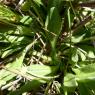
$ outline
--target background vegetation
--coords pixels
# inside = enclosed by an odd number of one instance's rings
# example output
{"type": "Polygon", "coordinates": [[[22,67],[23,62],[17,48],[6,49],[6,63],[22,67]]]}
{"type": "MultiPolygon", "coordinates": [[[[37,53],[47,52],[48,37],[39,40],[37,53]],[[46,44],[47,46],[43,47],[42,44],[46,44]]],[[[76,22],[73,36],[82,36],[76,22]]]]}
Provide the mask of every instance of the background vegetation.
{"type": "Polygon", "coordinates": [[[0,95],[95,95],[95,40],[94,42],[95,36],[95,21],[94,17],[95,13],[95,2],[88,0],[1,0],[0,3],[0,86],[1,90],[0,91],[0,95]]]}

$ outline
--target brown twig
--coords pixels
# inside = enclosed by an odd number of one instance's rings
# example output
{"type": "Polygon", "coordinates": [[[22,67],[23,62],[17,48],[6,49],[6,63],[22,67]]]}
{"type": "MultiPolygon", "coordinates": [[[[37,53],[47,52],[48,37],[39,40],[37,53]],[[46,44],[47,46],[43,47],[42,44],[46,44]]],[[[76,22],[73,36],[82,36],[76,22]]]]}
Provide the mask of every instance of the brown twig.
{"type": "Polygon", "coordinates": [[[74,32],[77,31],[79,28],[83,26],[91,20],[93,19],[91,18],[93,17],[89,16],[87,17],[82,21],[75,27],[71,30],[74,32]]]}
{"type": "Polygon", "coordinates": [[[81,7],[86,7],[95,8],[95,1],[91,1],[89,2],[80,3],[76,6],[81,7]]]}

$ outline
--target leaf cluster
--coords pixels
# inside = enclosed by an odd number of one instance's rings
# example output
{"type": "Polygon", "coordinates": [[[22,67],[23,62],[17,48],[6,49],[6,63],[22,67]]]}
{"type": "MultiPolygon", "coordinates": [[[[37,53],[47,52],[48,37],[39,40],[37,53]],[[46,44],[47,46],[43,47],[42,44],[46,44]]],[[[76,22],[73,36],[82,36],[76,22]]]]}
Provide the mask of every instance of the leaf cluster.
{"type": "Polygon", "coordinates": [[[93,8],[95,5],[94,1],[84,0],[25,0],[22,2],[18,0],[17,2],[10,2],[10,4],[6,4],[5,2],[0,2],[0,69],[0,81],[1,95],[21,95],[25,94],[26,95],[30,95],[30,93],[34,95],[40,95],[38,94],[45,95],[95,95],[95,84],[94,86],[95,78],[95,41],[95,34],[94,30],[95,25],[94,23],[95,21],[94,16],[95,14],[93,8]]]}

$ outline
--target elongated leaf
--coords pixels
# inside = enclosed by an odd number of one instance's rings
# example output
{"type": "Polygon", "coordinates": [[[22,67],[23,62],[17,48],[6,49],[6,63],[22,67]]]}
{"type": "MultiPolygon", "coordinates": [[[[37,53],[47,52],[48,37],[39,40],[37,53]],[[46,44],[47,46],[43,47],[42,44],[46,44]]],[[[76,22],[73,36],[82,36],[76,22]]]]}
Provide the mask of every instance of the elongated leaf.
{"type": "Polygon", "coordinates": [[[20,17],[10,10],[7,6],[0,4],[0,21],[5,20],[6,23],[6,21],[13,22],[17,22],[20,18],[20,17]]]}
{"type": "Polygon", "coordinates": [[[16,59],[14,62],[10,63],[4,67],[6,68],[4,70],[3,68],[0,72],[0,84],[1,82],[0,86],[4,85],[6,82],[12,80],[10,79],[14,79],[12,78],[18,75],[14,73],[14,70],[19,69],[21,69],[22,64],[26,53],[24,52],[23,52],[17,56],[19,57],[17,58],[16,59]],[[2,83],[2,81],[3,81],[3,82],[2,83]]]}
{"type": "Polygon", "coordinates": [[[25,16],[19,21],[22,23],[26,25],[28,25],[32,23],[32,18],[29,16],[25,16]]]}
{"type": "MultiPolygon", "coordinates": [[[[54,7],[52,7],[49,12],[46,20],[45,25],[46,29],[49,30],[49,31],[54,33],[58,35],[60,33],[61,29],[61,19],[59,15],[58,10],[54,7]]],[[[51,38],[52,38],[52,37],[51,36],[51,38]]]]}
{"type": "Polygon", "coordinates": [[[82,61],[85,61],[86,60],[86,56],[82,51],[78,50],[78,53],[82,61]]]}
{"type": "MultiPolygon", "coordinates": [[[[37,19],[37,17],[39,18],[40,22],[39,22],[43,27],[44,23],[45,22],[43,22],[45,18],[45,15],[43,11],[44,11],[44,8],[40,6],[43,6],[40,4],[42,3],[36,0],[34,0],[33,2],[32,0],[32,5],[33,9],[35,12],[37,16],[36,19],[37,19]]],[[[35,16],[34,15],[34,17],[35,17],[35,16]]]]}
{"type": "Polygon", "coordinates": [[[14,77],[16,76],[16,74],[10,73],[10,72],[5,70],[1,70],[0,73],[0,87],[8,83],[6,82],[9,81],[14,77]]]}
{"type": "Polygon", "coordinates": [[[42,78],[47,77],[54,75],[56,72],[58,68],[59,67],[54,66],[50,66],[42,65],[32,65],[27,68],[27,73],[28,73],[35,76],[40,77],[44,77],[42,78]]]}
{"type": "Polygon", "coordinates": [[[5,68],[1,70],[0,73],[1,77],[0,75],[0,86],[5,85],[7,81],[9,81],[13,79],[13,77],[17,76],[18,75],[20,74],[18,72],[16,75],[16,72],[13,72],[18,69],[18,70],[21,69],[22,64],[26,53],[25,50],[20,54],[18,55],[18,59],[17,57],[16,60],[14,62],[10,63],[4,67],[5,68]],[[3,81],[3,82],[2,83],[2,81],[3,81]]]}
{"type": "Polygon", "coordinates": [[[42,5],[42,0],[35,0],[35,2],[36,2],[40,5],[42,5]]]}
{"type": "Polygon", "coordinates": [[[63,0],[48,0],[48,9],[52,7],[55,7],[59,9],[61,5],[62,1],[63,0]]]}
{"type": "Polygon", "coordinates": [[[51,47],[51,51],[52,61],[53,63],[51,64],[59,64],[57,63],[56,50],[56,44],[59,33],[60,35],[61,29],[61,19],[58,12],[57,8],[53,7],[52,7],[49,12],[47,16],[46,23],[45,21],[45,26],[46,30],[50,31],[46,33],[46,35],[50,43],[51,47]],[[54,34],[56,35],[51,35],[54,34]],[[51,32],[51,33],[50,34],[50,32],[51,32]]]}

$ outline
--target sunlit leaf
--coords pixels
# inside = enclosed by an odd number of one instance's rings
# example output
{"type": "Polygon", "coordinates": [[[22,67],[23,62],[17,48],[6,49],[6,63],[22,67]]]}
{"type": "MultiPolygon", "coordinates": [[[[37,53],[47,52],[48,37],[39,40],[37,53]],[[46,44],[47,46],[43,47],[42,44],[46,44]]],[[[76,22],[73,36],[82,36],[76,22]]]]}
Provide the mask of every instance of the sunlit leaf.
{"type": "Polygon", "coordinates": [[[47,77],[54,75],[56,72],[58,67],[54,66],[49,66],[43,65],[39,65],[35,64],[37,65],[32,65],[28,66],[27,70],[27,74],[28,73],[35,76],[40,77],[44,77],[42,78],[46,77],[49,78],[47,77]]]}
{"type": "Polygon", "coordinates": [[[72,61],[74,62],[78,62],[78,56],[77,49],[72,49],[72,61]]]}
{"type": "Polygon", "coordinates": [[[84,61],[86,60],[86,56],[82,51],[78,50],[78,54],[83,62],[84,61]]]}
{"type": "Polygon", "coordinates": [[[54,7],[52,7],[49,12],[47,16],[46,22],[45,23],[46,29],[50,30],[49,31],[54,33],[58,35],[60,33],[61,29],[61,19],[59,15],[58,10],[54,7]]]}
{"type": "Polygon", "coordinates": [[[93,51],[89,51],[88,53],[88,57],[93,58],[95,58],[95,55],[93,51]]]}
{"type": "Polygon", "coordinates": [[[83,67],[76,69],[74,69],[74,73],[75,72],[78,79],[76,80],[86,82],[86,79],[88,82],[88,80],[92,81],[90,80],[95,80],[95,76],[94,78],[95,74],[95,64],[91,64],[87,65],[83,67]]]}
{"type": "Polygon", "coordinates": [[[72,74],[67,74],[64,78],[64,89],[68,90],[69,91],[73,91],[78,85],[76,79],[76,77],[72,74]]]}
{"type": "Polygon", "coordinates": [[[5,20],[6,23],[6,20],[9,21],[15,22],[19,20],[19,16],[17,15],[8,8],[7,6],[0,4],[0,21],[5,20]]]}
{"type": "Polygon", "coordinates": [[[73,36],[71,37],[71,41],[74,43],[78,43],[84,39],[82,38],[86,35],[84,34],[80,36],[73,36]]]}

